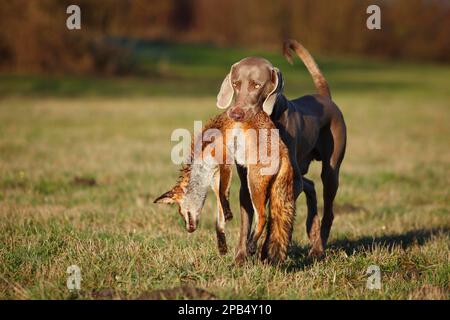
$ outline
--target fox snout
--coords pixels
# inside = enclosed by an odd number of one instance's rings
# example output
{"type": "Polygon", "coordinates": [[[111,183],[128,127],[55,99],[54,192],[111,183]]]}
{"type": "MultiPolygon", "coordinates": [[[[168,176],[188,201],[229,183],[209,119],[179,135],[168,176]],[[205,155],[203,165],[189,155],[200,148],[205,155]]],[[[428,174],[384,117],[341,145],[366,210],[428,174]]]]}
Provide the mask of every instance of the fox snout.
{"type": "Polygon", "coordinates": [[[197,226],[196,227],[196,223],[192,216],[190,211],[188,211],[187,214],[188,221],[186,221],[186,227],[188,232],[191,233],[195,231],[197,226]]]}
{"type": "Polygon", "coordinates": [[[232,120],[237,121],[242,121],[244,118],[245,114],[244,110],[240,107],[239,106],[237,107],[233,107],[229,109],[228,114],[228,115],[232,120]]]}

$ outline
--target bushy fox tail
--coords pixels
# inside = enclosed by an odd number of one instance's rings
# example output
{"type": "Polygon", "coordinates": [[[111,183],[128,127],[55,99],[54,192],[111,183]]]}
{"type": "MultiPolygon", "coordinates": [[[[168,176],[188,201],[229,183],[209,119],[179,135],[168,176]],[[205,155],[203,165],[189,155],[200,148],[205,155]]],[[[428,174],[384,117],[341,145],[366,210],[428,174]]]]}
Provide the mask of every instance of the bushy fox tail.
{"type": "Polygon", "coordinates": [[[261,253],[261,260],[266,260],[273,264],[277,264],[285,260],[287,256],[288,247],[291,241],[294,221],[295,217],[295,203],[293,185],[293,171],[288,159],[282,164],[278,173],[270,189],[269,216],[267,228],[267,233],[261,253]]]}

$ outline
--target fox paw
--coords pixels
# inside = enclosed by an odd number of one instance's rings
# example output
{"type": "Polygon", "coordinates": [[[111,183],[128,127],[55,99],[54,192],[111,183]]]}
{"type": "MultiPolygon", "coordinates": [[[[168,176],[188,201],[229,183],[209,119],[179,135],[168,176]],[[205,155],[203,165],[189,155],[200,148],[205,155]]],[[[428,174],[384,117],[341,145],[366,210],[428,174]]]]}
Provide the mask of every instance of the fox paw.
{"type": "Polygon", "coordinates": [[[257,246],[255,242],[251,241],[248,245],[248,253],[249,255],[253,255],[255,254],[257,250],[257,246]]]}
{"type": "Polygon", "coordinates": [[[231,211],[232,210],[225,210],[224,215],[225,221],[229,221],[233,219],[233,215],[231,211]]]}

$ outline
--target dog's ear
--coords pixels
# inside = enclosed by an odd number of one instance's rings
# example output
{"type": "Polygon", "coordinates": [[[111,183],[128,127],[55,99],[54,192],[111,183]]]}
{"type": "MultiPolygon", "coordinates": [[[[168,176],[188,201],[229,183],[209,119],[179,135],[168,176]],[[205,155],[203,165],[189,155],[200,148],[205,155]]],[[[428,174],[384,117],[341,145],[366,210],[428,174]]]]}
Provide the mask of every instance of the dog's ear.
{"type": "Polygon", "coordinates": [[[281,71],[279,69],[274,67],[272,70],[272,81],[274,85],[273,89],[266,98],[263,104],[263,111],[267,113],[270,116],[273,110],[274,105],[278,96],[278,95],[282,93],[284,87],[284,83],[281,71]]]}
{"type": "Polygon", "coordinates": [[[231,68],[230,72],[227,75],[223,81],[219,92],[217,96],[217,107],[221,109],[225,109],[229,107],[231,105],[233,98],[234,94],[234,90],[231,81],[231,76],[235,63],[231,68]]]}
{"type": "Polygon", "coordinates": [[[154,203],[175,204],[173,203],[176,203],[174,190],[172,189],[159,196],[156,200],[155,198],[154,203]]]}

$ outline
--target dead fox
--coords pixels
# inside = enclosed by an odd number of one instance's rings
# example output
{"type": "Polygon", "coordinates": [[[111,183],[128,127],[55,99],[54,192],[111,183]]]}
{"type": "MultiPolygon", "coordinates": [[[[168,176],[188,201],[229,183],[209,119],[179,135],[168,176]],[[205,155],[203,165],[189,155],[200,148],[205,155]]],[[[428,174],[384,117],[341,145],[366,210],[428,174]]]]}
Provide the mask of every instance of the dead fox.
{"type": "Polygon", "coordinates": [[[262,110],[246,122],[238,122],[231,120],[224,112],[209,121],[203,130],[214,129],[220,131],[220,136],[214,138],[214,147],[210,141],[202,141],[200,154],[193,156],[192,163],[183,167],[178,182],[173,188],[156,199],[154,203],[178,203],[179,211],[185,221],[187,230],[191,233],[196,229],[200,213],[204,203],[210,185],[216,196],[218,205],[216,227],[219,251],[223,255],[227,250],[224,227],[226,220],[232,217],[229,202],[229,192],[231,177],[231,163],[230,159],[247,168],[247,182],[251,197],[256,222],[255,227],[248,238],[246,253],[241,250],[236,251],[235,262],[242,263],[247,256],[256,253],[257,245],[266,224],[266,206],[269,201],[269,212],[267,224],[267,233],[261,252],[261,259],[274,263],[282,262],[286,257],[288,246],[291,239],[293,225],[295,214],[295,206],[293,184],[293,171],[286,147],[279,137],[278,132],[267,114],[262,110]],[[198,157],[204,160],[196,161],[198,157]],[[207,157],[210,161],[204,161],[207,157]]]}

